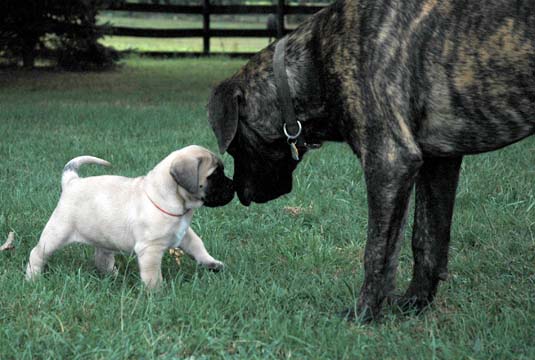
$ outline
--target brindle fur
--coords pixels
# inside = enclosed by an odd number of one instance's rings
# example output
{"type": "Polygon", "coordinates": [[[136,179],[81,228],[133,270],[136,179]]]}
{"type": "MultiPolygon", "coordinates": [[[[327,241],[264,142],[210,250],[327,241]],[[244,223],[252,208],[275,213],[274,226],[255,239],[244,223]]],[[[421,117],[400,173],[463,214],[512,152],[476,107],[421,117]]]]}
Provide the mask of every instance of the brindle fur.
{"type": "MultiPolygon", "coordinates": [[[[447,273],[448,244],[457,183],[463,155],[491,151],[513,143],[533,134],[535,130],[535,2],[531,0],[506,1],[502,0],[340,0],[313,16],[288,37],[286,64],[293,101],[307,142],[346,141],[361,160],[367,185],[368,207],[368,230],[364,261],[365,275],[356,316],[377,316],[384,300],[394,289],[398,254],[412,188],[416,188],[415,224],[412,239],[414,262],[413,278],[402,300],[402,304],[423,308],[433,300],[439,282],[447,273]]],[[[291,190],[291,174],[297,164],[292,158],[284,137],[272,70],[273,43],[254,57],[237,73],[214,89],[209,104],[209,118],[222,150],[227,150],[235,159],[235,185],[242,204],[268,201],[291,190]]]]}

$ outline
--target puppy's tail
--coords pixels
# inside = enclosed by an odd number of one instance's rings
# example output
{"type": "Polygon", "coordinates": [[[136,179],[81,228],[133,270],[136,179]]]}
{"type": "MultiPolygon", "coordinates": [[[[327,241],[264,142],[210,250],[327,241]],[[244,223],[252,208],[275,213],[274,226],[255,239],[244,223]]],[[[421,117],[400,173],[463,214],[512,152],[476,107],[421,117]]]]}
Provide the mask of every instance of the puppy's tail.
{"type": "Polygon", "coordinates": [[[107,166],[112,165],[107,161],[96,157],[90,156],[80,156],[71,160],[65,165],[62,176],[61,184],[63,190],[69,182],[75,178],[79,178],[78,171],[79,167],[84,164],[95,164],[107,166]]]}

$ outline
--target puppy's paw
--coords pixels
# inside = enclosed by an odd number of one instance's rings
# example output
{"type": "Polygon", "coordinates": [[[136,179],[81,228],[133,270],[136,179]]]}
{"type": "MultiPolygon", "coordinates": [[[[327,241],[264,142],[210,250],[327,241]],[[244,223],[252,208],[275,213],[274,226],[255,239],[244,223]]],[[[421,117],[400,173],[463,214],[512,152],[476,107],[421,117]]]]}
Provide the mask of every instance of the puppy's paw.
{"type": "Polygon", "coordinates": [[[114,266],[110,268],[105,268],[105,269],[97,267],[96,269],[99,275],[105,277],[107,276],[116,277],[119,275],[119,271],[117,267],[118,266],[114,266]]]}
{"type": "Polygon", "coordinates": [[[25,281],[29,282],[33,282],[34,281],[39,277],[40,277],[40,273],[36,272],[27,271],[25,275],[25,281]]]}
{"type": "Polygon", "coordinates": [[[113,268],[109,273],[108,271],[108,275],[109,275],[115,278],[118,277],[119,273],[119,270],[117,266],[113,266],[113,268]]]}
{"type": "Polygon", "coordinates": [[[225,266],[223,262],[219,261],[214,259],[215,260],[208,262],[200,264],[202,265],[208,269],[215,272],[218,272],[223,270],[225,266]]]}
{"type": "Polygon", "coordinates": [[[29,282],[30,282],[34,281],[41,276],[42,269],[39,267],[34,266],[33,268],[30,264],[28,264],[26,269],[25,276],[25,280],[29,282]]]}

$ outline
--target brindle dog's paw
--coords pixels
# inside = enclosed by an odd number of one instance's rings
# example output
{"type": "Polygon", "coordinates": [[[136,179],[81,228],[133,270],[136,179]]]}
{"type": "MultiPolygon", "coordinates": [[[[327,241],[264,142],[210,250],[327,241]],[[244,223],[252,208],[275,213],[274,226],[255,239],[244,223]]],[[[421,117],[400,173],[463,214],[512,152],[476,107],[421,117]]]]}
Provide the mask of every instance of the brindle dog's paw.
{"type": "Polygon", "coordinates": [[[395,299],[392,299],[392,305],[396,306],[403,314],[411,314],[418,315],[425,311],[433,302],[426,297],[409,294],[404,294],[406,295],[396,297],[395,299]]]}
{"type": "Polygon", "coordinates": [[[377,315],[373,315],[372,311],[367,308],[363,310],[359,310],[355,307],[351,307],[343,310],[344,311],[339,312],[339,316],[346,320],[346,321],[359,323],[362,324],[367,324],[377,320],[380,317],[377,315]]]}

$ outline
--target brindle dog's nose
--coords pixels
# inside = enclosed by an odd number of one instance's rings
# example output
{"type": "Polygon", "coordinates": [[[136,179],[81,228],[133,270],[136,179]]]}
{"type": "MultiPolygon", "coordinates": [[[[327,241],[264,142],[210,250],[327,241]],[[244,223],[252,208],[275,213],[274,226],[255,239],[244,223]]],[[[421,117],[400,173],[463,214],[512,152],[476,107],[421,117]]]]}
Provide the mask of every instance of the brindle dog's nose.
{"type": "Polygon", "coordinates": [[[239,189],[237,191],[238,197],[243,206],[248,206],[251,204],[253,195],[252,191],[247,187],[243,187],[245,188],[239,189]]]}

